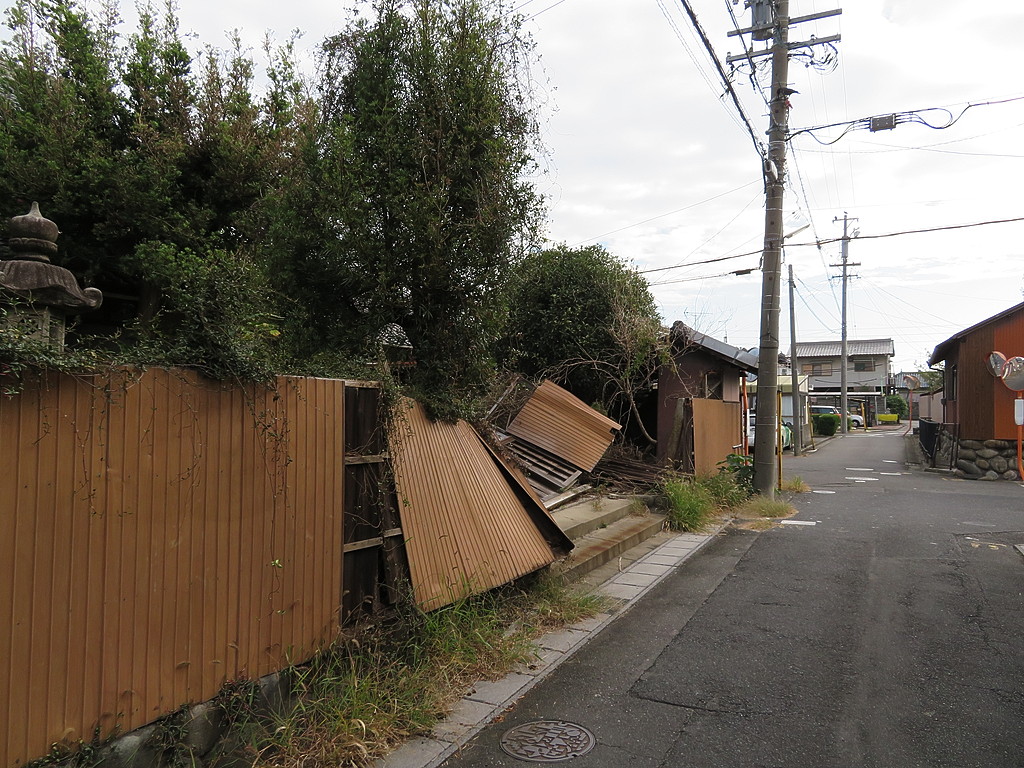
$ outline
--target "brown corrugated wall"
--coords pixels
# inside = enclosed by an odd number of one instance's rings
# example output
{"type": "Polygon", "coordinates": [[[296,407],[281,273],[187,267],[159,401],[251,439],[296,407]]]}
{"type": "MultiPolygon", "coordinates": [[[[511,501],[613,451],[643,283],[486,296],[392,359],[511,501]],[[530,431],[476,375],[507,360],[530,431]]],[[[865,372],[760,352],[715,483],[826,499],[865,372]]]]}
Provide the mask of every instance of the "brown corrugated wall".
{"type": "Polygon", "coordinates": [[[212,697],[226,680],[263,675],[305,658],[335,637],[342,584],[343,440],[344,381],[280,378],[274,388],[225,386],[182,371],[152,370],[113,378],[53,376],[0,403],[0,764],[6,768],[46,754],[53,742],[88,740],[97,725],[102,734],[131,729],[183,704],[212,697]]]}
{"type": "Polygon", "coordinates": [[[614,430],[621,429],[619,424],[594,410],[566,390],[547,380],[541,383],[508,428],[510,433],[546,450],[584,470],[591,471],[607,450],[614,438],[614,430]]]}
{"type": "Polygon", "coordinates": [[[480,592],[511,581],[553,562],[553,553],[503,473],[472,427],[463,420],[455,423],[431,422],[419,404],[404,400],[391,437],[398,502],[410,568],[414,598],[423,609],[435,609],[470,594],[480,592]]]}

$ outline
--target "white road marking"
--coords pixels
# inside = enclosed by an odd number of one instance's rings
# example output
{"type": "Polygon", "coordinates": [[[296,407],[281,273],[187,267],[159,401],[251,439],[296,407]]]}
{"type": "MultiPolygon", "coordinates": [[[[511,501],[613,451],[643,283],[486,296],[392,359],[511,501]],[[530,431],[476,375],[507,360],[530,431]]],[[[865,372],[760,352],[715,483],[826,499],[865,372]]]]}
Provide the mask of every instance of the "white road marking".
{"type": "Polygon", "coordinates": [[[815,521],[791,520],[778,520],[779,524],[786,525],[795,525],[810,526],[814,526],[818,523],[815,521]]]}
{"type": "Polygon", "coordinates": [[[896,472],[881,472],[878,474],[885,476],[900,476],[904,473],[896,472]]]}
{"type": "Polygon", "coordinates": [[[812,493],[819,494],[834,494],[837,492],[830,490],[813,490],[812,493]]]}
{"type": "Polygon", "coordinates": [[[860,471],[867,472],[876,471],[872,468],[856,467],[847,467],[846,470],[849,471],[860,471]]]}
{"type": "Polygon", "coordinates": [[[898,461],[894,460],[883,460],[882,459],[883,463],[899,463],[898,461]]]}
{"type": "Polygon", "coordinates": [[[872,477],[846,477],[845,480],[852,480],[860,482],[874,481],[878,481],[878,478],[872,477]]]}

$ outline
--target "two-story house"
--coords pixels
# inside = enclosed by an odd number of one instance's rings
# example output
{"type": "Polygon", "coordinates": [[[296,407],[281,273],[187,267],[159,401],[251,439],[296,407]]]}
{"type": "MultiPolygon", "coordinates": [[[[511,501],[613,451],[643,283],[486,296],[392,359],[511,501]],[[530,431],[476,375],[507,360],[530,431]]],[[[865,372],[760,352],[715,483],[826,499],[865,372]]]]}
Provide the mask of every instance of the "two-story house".
{"type": "MultiPolygon", "coordinates": [[[[868,424],[874,424],[876,415],[885,412],[885,398],[889,387],[891,371],[891,358],[895,355],[893,339],[873,339],[869,340],[848,340],[847,392],[850,412],[857,412],[862,409],[868,424]]],[[[808,375],[811,401],[818,404],[840,405],[842,371],[841,367],[842,343],[837,340],[820,342],[797,342],[795,352],[796,363],[801,373],[808,375]]]]}

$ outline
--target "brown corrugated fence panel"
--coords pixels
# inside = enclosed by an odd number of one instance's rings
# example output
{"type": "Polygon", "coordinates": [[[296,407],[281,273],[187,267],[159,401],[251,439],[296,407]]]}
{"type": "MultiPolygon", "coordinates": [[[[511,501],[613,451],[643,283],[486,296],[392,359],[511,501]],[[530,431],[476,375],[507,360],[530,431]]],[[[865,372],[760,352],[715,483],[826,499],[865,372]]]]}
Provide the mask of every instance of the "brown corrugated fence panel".
{"type": "Polygon", "coordinates": [[[621,425],[597,412],[569,392],[546,379],[537,388],[507,429],[510,433],[549,451],[586,471],[592,470],[614,440],[613,430],[621,429],[621,425]]]}
{"type": "Polygon", "coordinates": [[[403,400],[391,438],[396,484],[415,601],[427,611],[448,604],[466,595],[485,591],[534,571],[554,561],[551,550],[497,464],[468,423],[430,422],[420,404],[403,400]]]}
{"type": "Polygon", "coordinates": [[[344,381],[280,378],[274,387],[234,387],[204,380],[192,372],[152,370],[93,377],[48,376],[16,396],[0,399],[0,709],[0,766],[18,765],[46,754],[54,742],[89,740],[96,726],[103,735],[137,727],[184,704],[211,698],[227,680],[258,677],[308,657],[335,638],[342,583],[344,381]]]}
{"type": "Polygon", "coordinates": [[[694,398],[692,402],[694,431],[694,474],[715,474],[718,470],[718,464],[737,449],[733,448],[740,443],[741,408],[739,403],[694,398]]]}

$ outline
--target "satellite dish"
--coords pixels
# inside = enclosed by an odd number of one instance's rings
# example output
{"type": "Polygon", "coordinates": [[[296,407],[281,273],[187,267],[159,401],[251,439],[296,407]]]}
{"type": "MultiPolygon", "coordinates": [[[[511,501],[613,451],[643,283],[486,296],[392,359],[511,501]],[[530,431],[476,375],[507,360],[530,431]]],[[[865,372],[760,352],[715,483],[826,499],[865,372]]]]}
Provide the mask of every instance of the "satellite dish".
{"type": "Polygon", "coordinates": [[[1006,370],[1007,358],[1003,354],[997,351],[993,351],[987,358],[987,365],[990,372],[994,377],[1001,378],[1006,370]]]}
{"type": "Polygon", "coordinates": [[[904,377],[904,382],[906,387],[909,391],[913,391],[920,387],[921,382],[918,376],[909,374],[904,377]]]}
{"type": "Polygon", "coordinates": [[[1024,391],[1024,357],[1015,356],[1007,360],[1002,377],[1004,384],[1010,389],[1015,392],[1019,392],[1024,391]]]}

